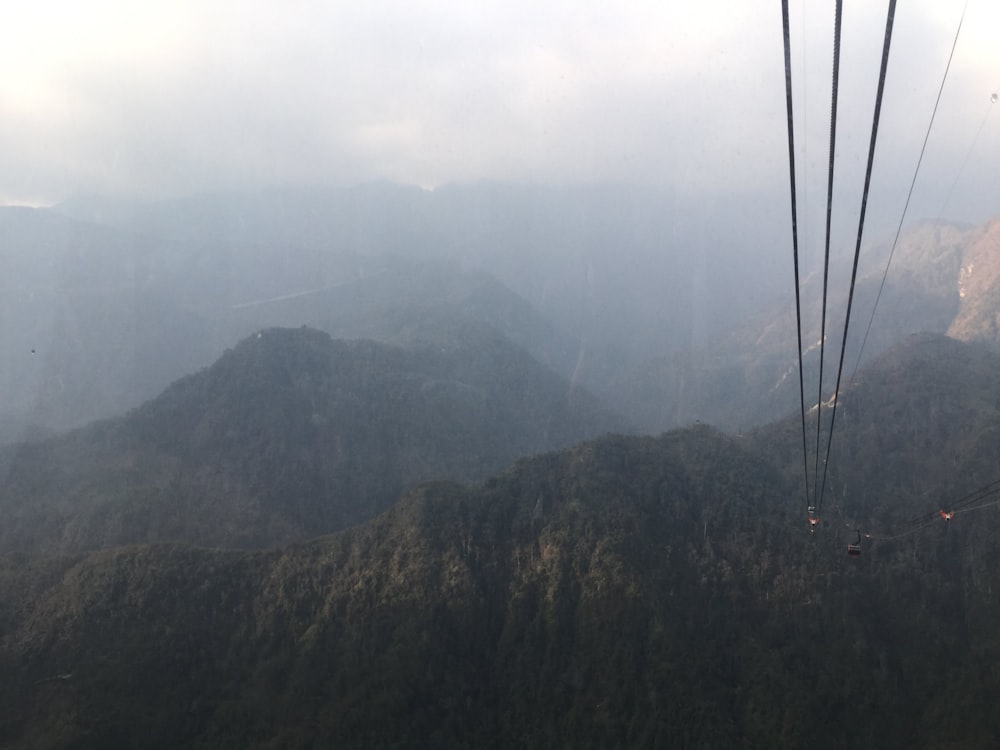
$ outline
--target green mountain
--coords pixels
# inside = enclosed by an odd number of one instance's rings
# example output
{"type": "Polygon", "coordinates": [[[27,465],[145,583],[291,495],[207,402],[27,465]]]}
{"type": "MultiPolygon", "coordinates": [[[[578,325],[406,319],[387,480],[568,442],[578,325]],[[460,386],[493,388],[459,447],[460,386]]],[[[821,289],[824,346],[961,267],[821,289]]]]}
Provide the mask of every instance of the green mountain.
{"type": "Polygon", "coordinates": [[[365,521],[394,502],[406,487],[430,478],[482,479],[523,456],[558,448],[627,425],[587,394],[573,387],[488,328],[456,329],[450,346],[406,350],[369,341],[337,341],[314,329],[269,329],[249,337],[207,369],[176,382],[161,395],[123,418],[97,423],[57,438],[9,447],[0,454],[0,506],[6,519],[0,530],[0,549],[63,552],[159,540],[215,546],[263,546],[311,537],[365,521]]]}
{"type": "MultiPolygon", "coordinates": [[[[2,209],[0,261],[8,272],[0,283],[0,344],[0,445],[118,415],[154,396],[175,379],[211,363],[230,343],[264,327],[309,325],[339,338],[368,338],[405,347],[449,340],[456,328],[485,323],[561,375],[604,399],[641,430],[652,434],[700,420],[730,431],[751,429],[793,412],[798,407],[796,333],[785,216],[776,216],[774,206],[753,206],[728,223],[716,219],[744,201],[725,201],[719,206],[691,206],[684,197],[645,189],[563,189],[500,185],[453,187],[432,192],[385,184],[347,188],[247,191],[141,204],[77,199],[52,209],[2,209]]],[[[853,368],[874,301],[881,288],[881,302],[865,350],[867,362],[911,333],[932,332],[996,344],[1000,294],[996,220],[980,228],[923,222],[903,234],[882,290],[888,242],[866,245],[862,254],[846,362],[853,368]]],[[[821,272],[803,276],[805,368],[809,382],[817,382],[821,272]]],[[[846,274],[833,274],[827,332],[830,345],[838,343],[846,304],[846,274]]]]}
{"type": "Polygon", "coordinates": [[[949,335],[967,341],[982,341],[996,346],[1000,345],[1000,263],[997,259],[997,253],[1000,248],[1000,219],[996,219],[977,231],[962,258],[958,288],[960,308],[948,330],[949,335]]]}
{"type": "Polygon", "coordinates": [[[595,747],[905,748],[992,747],[1000,734],[993,667],[1000,655],[994,587],[1000,541],[988,528],[997,514],[897,542],[867,544],[863,557],[850,559],[835,531],[808,535],[798,517],[793,484],[741,440],[701,428],[650,438],[607,437],[566,451],[525,460],[480,486],[427,483],[371,523],[303,544],[262,552],[220,551],[173,545],[140,546],[60,558],[0,557],[0,745],[34,747],[294,748],[305,747],[595,747]]]}
{"type": "MultiPolygon", "coordinates": [[[[971,228],[925,222],[908,229],[901,237],[885,276],[891,244],[883,242],[866,248],[861,257],[845,361],[845,379],[855,371],[864,340],[863,366],[911,335],[926,332],[994,345],[998,342],[996,318],[1000,310],[1000,257],[997,253],[1000,219],[981,227],[971,228]],[[876,299],[880,295],[876,316],[871,318],[876,299]]],[[[651,359],[618,377],[603,395],[643,431],[652,432],[700,420],[730,431],[751,429],[799,411],[798,362],[794,291],[790,277],[784,302],[761,310],[703,346],[651,359]]],[[[804,366],[807,406],[816,402],[819,364],[821,272],[803,279],[802,296],[804,366]]],[[[846,309],[847,285],[831,285],[827,320],[826,399],[834,384],[846,309]]]]}
{"type": "MultiPolygon", "coordinates": [[[[125,417],[0,451],[0,747],[81,748],[517,747],[992,748],[1000,743],[998,660],[1000,506],[991,505],[899,535],[911,518],[929,515],[1000,477],[1000,356],[987,346],[932,334],[913,335],[874,359],[841,394],[822,521],[815,535],[806,530],[799,416],[735,437],[700,426],[652,438],[608,435],[574,446],[580,438],[622,428],[619,420],[497,333],[496,321],[434,313],[408,321],[404,303],[385,317],[421,345],[403,349],[367,341],[338,341],[309,328],[263,330],[125,417]],[[857,531],[870,533],[858,558],[845,554],[857,531]]],[[[972,312],[970,332],[984,319],[961,295],[952,310],[972,312]]],[[[956,258],[924,247],[946,267],[956,258]]]]}
{"type": "MultiPolygon", "coordinates": [[[[834,440],[830,450],[827,493],[829,508],[837,520],[849,526],[892,527],[908,517],[947,508],[947,500],[962,496],[1000,477],[1000,379],[1000,353],[981,344],[968,344],[942,335],[924,334],[911,336],[859,372],[855,382],[841,393],[837,410],[834,440]]],[[[749,439],[771,461],[784,467],[786,475],[796,478],[803,496],[802,431],[799,414],[750,434],[749,439]]],[[[814,468],[815,412],[811,412],[807,425],[810,478],[814,468]]],[[[825,453],[831,410],[828,403],[822,412],[821,451],[825,453]]]]}
{"type": "MultiPolygon", "coordinates": [[[[433,191],[384,183],[343,187],[233,191],[146,203],[79,197],[54,207],[52,211],[141,237],[153,238],[166,249],[158,256],[171,272],[160,273],[161,286],[183,309],[199,313],[223,346],[262,327],[311,325],[339,337],[364,337],[401,345],[417,312],[439,319],[442,301],[455,313],[516,326],[493,326],[547,365],[604,398],[634,407],[636,423],[664,409],[663,392],[633,404],[627,374],[643,363],[705,344],[773,303],[785,287],[786,218],[774,204],[745,195],[720,196],[715,203],[659,189],[622,186],[557,187],[499,184],[448,186],[433,191]],[[442,274],[445,285],[433,279],[431,268],[442,274]],[[512,297],[532,314],[515,309],[512,297]]],[[[659,421],[651,433],[683,423],[659,421]]],[[[683,400],[665,408],[683,408],[683,400]]]]}
{"type": "Polygon", "coordinates": [[[458,262],[361,255],[350,245],[295,247],[276,241],[273,247],[194,230],[182,222],[176,231],[149,234],[74,220],[50,210],[0,208],[0,266],[6,271],[0,281],[0,342],[6,355],[0,359],[0,445],[77,427],[94,420],[119,415],[158,394],[173,381],[213,362],[230,344],[262,328],[315,326],[338,338],[368,338],[404,347],[452,346],[476,326],[491,328],[484,336],[503,335],[555,371],[570,377],[579,359],[577,342],[556,330],[550,321],[486,272],[464,269],[458,262]]]}
{"type": "Polygon", "coordinates": [[[500,334],[528,352],[548,368],[569,377],[578,359],[578,347],[526,302],[486,272],[461,269],[458,263],[446,261],[405,262],[393,258],[367,261],[345,279],[319,288],[306,288],[300,293],[256,300],[244,297],[216,313],[218,336],[234,341],[264,327],[305,325],[323,330],[336,338],[365,338],[402,347],[453,346],[478,326],[489,340],[500,334]]]}

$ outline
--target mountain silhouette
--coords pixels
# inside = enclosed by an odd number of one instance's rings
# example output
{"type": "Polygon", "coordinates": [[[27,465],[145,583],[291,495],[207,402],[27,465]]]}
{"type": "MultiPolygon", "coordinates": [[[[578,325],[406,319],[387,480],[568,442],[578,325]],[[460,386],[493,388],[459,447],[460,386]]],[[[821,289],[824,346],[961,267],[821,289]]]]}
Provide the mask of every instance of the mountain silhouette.
{"type": "Polygon", "coordinates": [[[4,549],[74,551],[143,541],[170,540],[212,546],[263,546],[306,538],[365,521],[394,502],[406,487],[430,478],[483,479],[522,456],[560,448],[590,436],[626,429],[624,422],[582,390],[573,387],[500,336],[476,326],[467,332],[456,331],[452,346],[403,349],[369,341],[338,341],[314,329],[269,329],[250,336],[203,371],[179,380],[160,395],[122,418],[100,422],[56,438],[7,448],[2,454],[4,523],[0,541],[4,549]]]}

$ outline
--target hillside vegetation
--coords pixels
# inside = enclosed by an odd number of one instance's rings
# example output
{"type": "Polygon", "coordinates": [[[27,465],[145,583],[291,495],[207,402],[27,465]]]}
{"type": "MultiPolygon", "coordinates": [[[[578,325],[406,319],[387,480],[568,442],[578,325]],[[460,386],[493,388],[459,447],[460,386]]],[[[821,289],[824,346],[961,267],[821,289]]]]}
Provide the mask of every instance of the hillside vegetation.
{"type": "Polygon", "coordinates": [[[313,747],[568,748],[750,747],[993,748],[1000,742],[999,630],[1000,504],[937,521],[937,510],[1000,477],[1000,354],[986,346],[931,334],[909,337],[860,372],[842,395],[821,524],[813,535],[806,526],[799,417],[734,437],[701,425],[652,438],[603,434],[621,424],[592,398],[539,366],[500,337],[457,328],[454,344],[406,350],[366,341],[343,342],[311,329],[266,329],[124,418],[4,451],[0,583],[0,747],[301,748],[313,747]],[[903,535],[893,533],[921,514],[935,522],[903,535]],[[862,555],[845,554],[861,534],[862,555]]]}
{"type": "Polygon", "coordinates": [[[405,488],[430,478],[480,480],[523,456],[567,446],[591,436],[626,429],[624,422],[582,390],[573,387],[501,337],[479,328],[458,332],[451,346],[406,350],[369,341],[336,341],[320,331],[302,329],[270,329],[249,337],[207,369],[176,382],[161,395],[122,418],[98,423],[56,438],[12,447],[0,453],[0,505],[6,520],[0,528],[0,550],[71,552],[137,542],[178,541],[209,546],[257,547],[303,539],[368,520],[395,501],[405,488]]]}
{"type": "Polygon", "coordinates": [[[809,535],[789,507],[790,483],[734,440],[702,428],[653,439],[612,437],[520,463],[479,488],[446,483],[426,484],[372,523],[304,544],[255,554],[178,546],[142,546],[45,561],[6,557],[1,564],[0,741],[34,747],[490,747],[874,747],[887,748],[990,747],[1000,734],[992,665],[1000,654],[996,630],[997,534],[970,534],[966,525],[899,543],[869,547],[861,559],[848,558],[835,534],[809,535]]]}

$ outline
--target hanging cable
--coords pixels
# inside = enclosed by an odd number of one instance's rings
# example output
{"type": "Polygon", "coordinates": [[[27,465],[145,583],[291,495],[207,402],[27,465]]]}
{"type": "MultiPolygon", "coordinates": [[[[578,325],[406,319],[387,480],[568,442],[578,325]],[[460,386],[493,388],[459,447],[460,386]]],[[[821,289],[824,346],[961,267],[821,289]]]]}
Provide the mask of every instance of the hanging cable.
{"type": "Polygon", "coordinates": [[[898,226],[895,235],[880,285],[859,351],[852,375],[848,385],[848,390],[853,385],[854,379],[859,368],[872,325],[886,282],[889,270],[913,193],[915,185],[933,126],[959,37],[968,5],[968,0],[966,0],[959,22],[931,116],[898,226]]]}
{"type": "Polygon", "coordinates": [[[978,142],[979,138],[990,115],[998,101],[998,94],[995,90],[991,95],[983,116],[970,146],[965,156],[947,193],[941,208],[938,214],[939,218],[944,215],[953,193],[966,166],[978,142]]]}
{"type": "MultiPolygon", "coordinates": [[[[976,503],[980,503],[988,497],[1000,494],[1000,480],[996,480],[971,492],[946,505],[949,514],[968,512],[976,503]]],[[[938,510],[922,513],[904,520],[895,525],[892,536],[879,535],[881,536],[869,535],[873,538],[885,539],[898,537],[907,534],[938,522],[945,511],[939,508],[938,510]]]]}
{"type": "Polygon", "coordinates": [[[798,357],[803,460],[805,495],[807,510],[811,508],[809,489],[804,385],[800,285],[797,210],[796,202],[797,198],[794,147],[794,131],[790,42],[788,0],[782,0],[782,15],[784,46],[785,80],[789,158],[793,256],[798,346],[798,357]]]}
{"type": "Polygon", "coordinates": [[[877,541],[892,541],[906,537],[916,533],[921,530],[935,523],[939,520],[936,512],[933,518],[919,525],[905,529],[886,534],[874,534],[868,533],[864,535],[866,540],[877,541]]]}
{"type": "Polygon", "coordinates": [[[938,510],[925,513],[902,522],[888,532],[878,533],[866,533],[864,538],[876,541],[890,541],[909,536],[932,525],[950,521],[953,516],[1000,505],[1000,480],[996,480],[969,493],[938,510]]]}
{"type": "Polygon", "coordinates": [[[1000,480],[996,480],[969,493],[950,504],[949,508],[962,512],[971,508],[968,507],[978,502],[991,495],[1000,493],[1000,480]]]}
{"type": "Polygon", "coordinates": [[[817,505],[817,516],[821,511],[825,491],[827,472],[833,435],[842,374],[860,251],[862,239],[875,150],[892,34],[896,0],[889,0],[885,34],[875,105],[861,206],[858,230],[846,311],[836,384],[834,394],[822,481],[819,487],[817,505]]]}
{"type": "MultiPolygon", "coordinates": [[[[807,76],[803,73],[800,84],[800,105],[802,121],[802,132],[807,135],[800,140],[799,147],[802,152],[801,163],[808,166],[809,162],[809,100],[808,96],[809,88],[806,84],[807,76]]],[[[809,196],[808,181],[807,179],[802,195],[802,209],[801,232],[804,246],[808,247],[810,242],[809,196]]],[[[807,39],[806,24],[806,13],[805,6],[808,0],[801,0],[800,14],[802,18],[800,32],[803,40],[807,39]]],[[[802,43],[802,50],[801,71],[808,71],[808,53],[809,45],[802,43]]]]}
{"type": "MultiPolygon", "coordinates": [[[[819,465],[822,403],[823,399],[823,377],[825,354],[827,297],[830,254],[833,190],[836,144],[836,128],[839,85],[839,72],[842,14],[842,0],[836,0],[835,15],[830,128],[825,243],[820,342],[820,356],[816,424],[816,445],[814,475],[814,481],[819,482],[819,465]]],[[[814,497],[821,498],[821,489],[818,485],[814,490],[814,497]]],[[[818,516],[821,503],[817,502],[816,507],[818,516]]]]}
{"type": "Polygon", "coordinates": [[[1000,497],[989,502],[974,506],[953,511],[950,513],[953,514],[965,513],[995,506],[1000,504],[1000,497]]]}

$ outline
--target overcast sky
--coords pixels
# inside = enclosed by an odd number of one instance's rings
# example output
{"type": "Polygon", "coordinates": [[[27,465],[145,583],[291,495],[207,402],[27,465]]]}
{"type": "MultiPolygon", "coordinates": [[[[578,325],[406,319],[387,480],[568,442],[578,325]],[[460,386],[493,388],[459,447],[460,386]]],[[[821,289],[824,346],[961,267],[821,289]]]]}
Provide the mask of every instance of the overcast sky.
{"type": "MultiPolygon", "coordinates": [[[[788,191],[780,0],[521,1],[443,0],[288,1],[182,0],[37,0],[0,3],[0,203],[50,203],[80,192],[151,198],[230,188],[272,185],[338,185],[380,179],[429,187],[489,180],[558,184],[620,182],[671,187],[690,193],[788,191]]],[[[1000,107],[989,96],[1000,87],[1000,2],[971,0],[917,191],[917,212],[975,220],[1000,212],[1000,107]]],[[[902,206],[961,12],[963,0],[910,0],[899,4],[873,188],[873,209],[891,214],[902,206]]],[[[833,1],[791,0],[797,130],[805,204],[818,211],[825,187],[833,1]]],[[[837,178],[852,202],[859,201],[885,17],[885,2],[846,0],[837,178]]]]}

